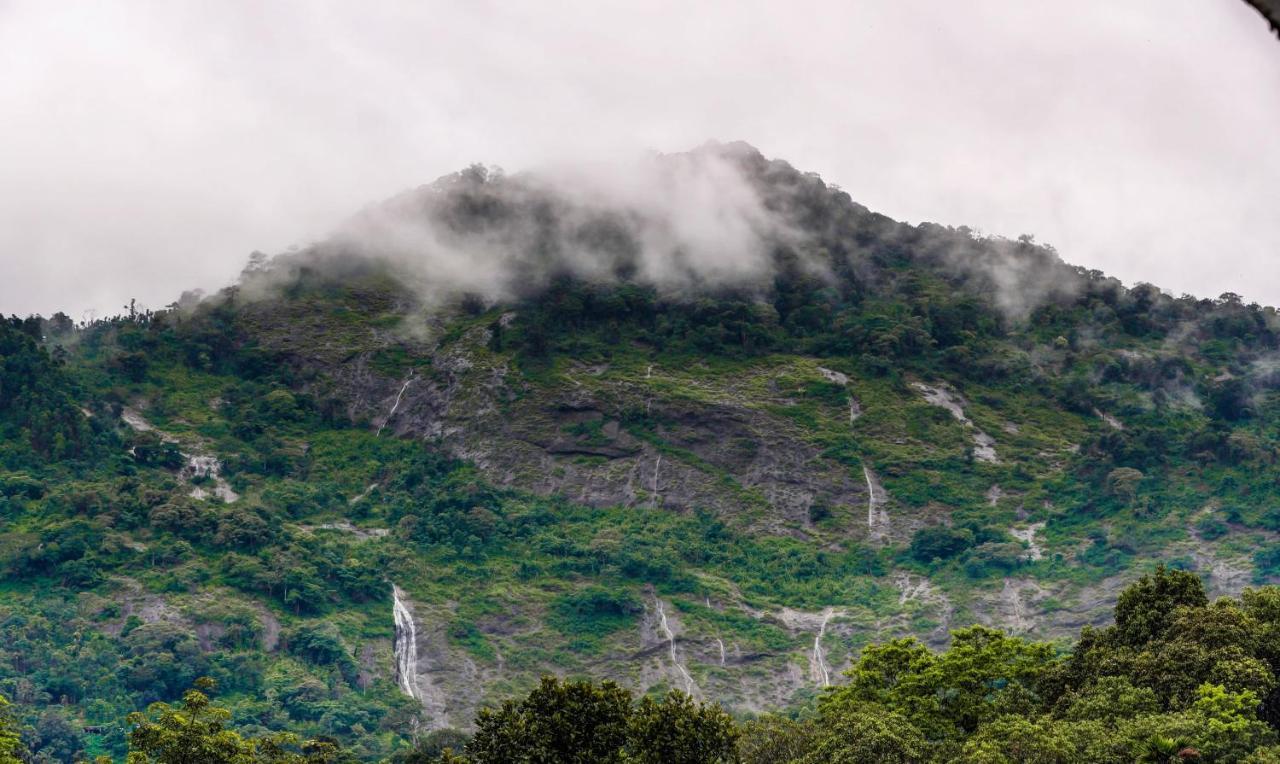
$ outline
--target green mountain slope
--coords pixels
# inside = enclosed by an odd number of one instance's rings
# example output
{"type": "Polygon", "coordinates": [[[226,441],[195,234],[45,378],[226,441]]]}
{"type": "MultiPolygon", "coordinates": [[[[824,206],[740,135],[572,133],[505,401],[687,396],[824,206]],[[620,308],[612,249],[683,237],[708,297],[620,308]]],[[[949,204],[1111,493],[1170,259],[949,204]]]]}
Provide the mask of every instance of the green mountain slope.
{"type": "Polygon", "coordinates": [[[678,688],[742,714],[806,705],[870,643],[911,634],[941,648],[953,628],[978,623],[1051,640],[1109,620],[1119,590],[1160,561],[1199,573],[1213,595],[1280,577],[1277,445],[1280,319],[1270,307],[1166,295],[1063,264],[1051,249],[937,226],[900,224],[858,206],[839,190],[740,144],[657,160],[678,173],[710,160],[750,193],[752,256],[714,272],[684,254],[655,262],[646,252],[666,206],[620,211],[527,178],[471,169],[368,210],[327,242],[249,266],[239,285],[207,299],[73,328],[62,321],[14,320],[0,330],[0,566],[0,691],[30,710],[59,705],[89,752],[121,750],[123,713],[179,694],[197,675],[217,678],[241,728],[335,736],[367,760],[387,756],[416,728],[467,727],[480,704],[531,688],[543,672],[613,678],[644,693],[678,688]],[[412,260],[387,239],[408,226],[451,252],[475,253],[475,274],[453,275],[440,260],[412,260]]]}

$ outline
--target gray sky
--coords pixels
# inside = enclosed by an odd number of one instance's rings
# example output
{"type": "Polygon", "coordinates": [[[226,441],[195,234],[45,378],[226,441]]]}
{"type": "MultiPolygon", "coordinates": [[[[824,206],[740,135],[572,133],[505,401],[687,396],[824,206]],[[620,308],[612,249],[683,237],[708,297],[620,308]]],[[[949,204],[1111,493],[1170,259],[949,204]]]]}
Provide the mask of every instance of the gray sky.
{"type": "Polygon", "coordinates": [[[571,158],[594,161],[642,150],[677,151],[714,139],[743,140],[844,187],[857,201],[900,220],[964,224],[1008,237],[1030,232],[1075,263],[1207,297],[1229,290],[1264,303],[1280,303],[1280,48],[1258,15],[1238,0],[848,0],[841,2],[380,2],[63,2],[0,0],[0,313],[113,311],[130,297],[157,308],[190,287],[216,288],[232,280],[252,249],[272,252],[322,237],[360,207],[479,160],[518,171],[571,158]]]}

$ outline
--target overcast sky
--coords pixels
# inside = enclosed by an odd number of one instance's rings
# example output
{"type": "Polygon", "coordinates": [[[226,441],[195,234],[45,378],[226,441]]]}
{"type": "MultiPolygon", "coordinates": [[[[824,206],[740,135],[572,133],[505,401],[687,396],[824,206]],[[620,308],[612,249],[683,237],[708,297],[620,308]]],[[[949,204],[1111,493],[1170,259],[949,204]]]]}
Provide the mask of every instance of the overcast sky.
{"type": "Polygon", "coordinates": [[[0,313],[112,311],[132,297],[157,308],[189,288],[229,284],[254,248],[272,252],[322,237],[360,207],[479,160],[516,171],[571,158],[598,160],[643,150],[680,151],[713,139],[743,140],[843,187],[859,202],[898,219],[970,226],[1001,235],[1033,234],[1072,262],[1206,297],[1230,290],[1271,305],[1280,301],[1280,45],[1254,11],[1238,0],[847,0],[831,2],[383,2],[64,2],[0,0],[0,313]]]}

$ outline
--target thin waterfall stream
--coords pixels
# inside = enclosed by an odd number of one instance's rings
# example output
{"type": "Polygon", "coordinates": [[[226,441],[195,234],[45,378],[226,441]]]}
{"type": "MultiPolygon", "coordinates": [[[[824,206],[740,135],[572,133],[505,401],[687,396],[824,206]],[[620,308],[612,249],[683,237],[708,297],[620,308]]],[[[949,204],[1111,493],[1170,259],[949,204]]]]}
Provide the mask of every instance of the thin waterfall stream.
{"type": "Polygon", "coordinates": [[[867,515],[868,537],[873,540],[884,540],[890,534],[890,519],[884,504],[887,498],[882,488],[878,495],[877,493],[875,481],[868,467],[864,463],[863,468],[868,494],[867,504],[868,506],[867,515]]]}
{"type": "Polygon", "coordinates": [[[419,699],[420,695],[418,687],[417,670],[417,660],[418,650],[416,628],[412,615],[403,601],[402,592],[397,586],[393,585],[393,615],[395,626],[395,634],[393,648],[396,664],[397,680],[402,691],[411,698],[419,699]]]}
{"type": "Polygon", "coordinates": [[[670,660],[685,682],[685,692],[690,695],[695,694],[696,686],[691,675],[679,660],[676,651],[675,635],[670,628],[663,604],[660,600],[655,599],[660,628],[667,638],[669,645],[670,660]]]}
{"type": "Polygon", "coordinates": [[[661,503],[661,496],[659,490],[659,483],[660,469],[662,461],[662,454],[659,453],[656,459],[652,482],[652,491],[654,495],[654,504],[657,505],[661,503]]]}
{"type": "Polygon", "coordinates": [[[868,492],[868,513],[867,517],[868,529],[872,530],[874,527],[875,514],[874,493],[874,487],[868,470],[865,465],[863,467],[864,477],[866,481],[868,492]]]}
{"type": "Polygon", "coordinates": [[[375,437],[380,437],[381,433],[390,422],[395,415],[400,405],[403,396],[410,383],[415,379],[411,372],[409,376],[405,381],[397,394],[392,406],[387,416],[379,427],[375,437]]]}
{"type": "Polygon", "coordinates": [[[814,639],[812,661],[813,669],[813,677],[820,687],[827,687],[831,685],[829,668],[826,663],[824,650],[821,643],[828,624],[834,613],[834,609],[829,607],[824,610],[819,630],[814,639]]]}

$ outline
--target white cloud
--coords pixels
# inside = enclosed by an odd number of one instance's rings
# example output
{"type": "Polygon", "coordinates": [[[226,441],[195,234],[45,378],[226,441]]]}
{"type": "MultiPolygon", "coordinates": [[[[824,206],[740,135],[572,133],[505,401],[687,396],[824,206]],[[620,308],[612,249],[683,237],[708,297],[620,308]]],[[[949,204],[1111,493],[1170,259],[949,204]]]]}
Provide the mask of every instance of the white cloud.
{"type": "Polygon", "coordinates": [[[252,249],[275,250],[321,237],[361,206],[480,160],[516,170],[650,149],[679,152],[710,139],[742,139],[840,185],[868,207],[901,219],[970,225],[997,234],[1033,233],[1073,262],[1200,295],[1232,290],[1263,302],[1280,303],[1280,214],[1280,142],[1280,48],[1251,8],[1234,2],[1028,3],[1010,0],[833,3],[386,3],[58,3],[0,1],[0,311],[109,310],[135,296],[155,307],[193,286],[215,287],[231,279],[252,249]]]}

